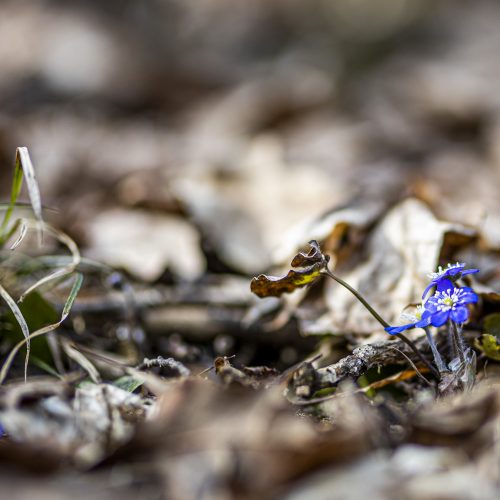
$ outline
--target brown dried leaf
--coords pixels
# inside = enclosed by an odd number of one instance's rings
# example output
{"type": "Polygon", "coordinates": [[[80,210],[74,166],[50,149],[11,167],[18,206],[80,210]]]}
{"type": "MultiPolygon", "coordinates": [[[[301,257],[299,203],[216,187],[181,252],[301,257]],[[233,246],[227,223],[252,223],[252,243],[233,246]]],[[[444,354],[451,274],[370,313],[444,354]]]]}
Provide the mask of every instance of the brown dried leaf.
{"type": "Polygon", "coordinates": [[[300,252],[292,259],[291,266],[297,268],[301,268],[310,266],[318,263],[322,263],[327,264],[329,260],[329,257],[322,254],[319,245],[317,241],[313,240],[308,243],[311,247],[308,253],[300,252]]]}
{"type": "Polygon", "coordinates": [[[261,298],[273,296],[277,297],[285,293],[290,293],[305,286],[313,284],[327,267],[329,260],[329,256],[322,254],[318,242],[314,240],[308,244],[312,247],[307,254],[300,252],[292,259],[291,266],[304,269],[296,270],[291,269],[285,277],[275,277],[262,274],[252,279],[251,286],[251,291],[261,298]]]}

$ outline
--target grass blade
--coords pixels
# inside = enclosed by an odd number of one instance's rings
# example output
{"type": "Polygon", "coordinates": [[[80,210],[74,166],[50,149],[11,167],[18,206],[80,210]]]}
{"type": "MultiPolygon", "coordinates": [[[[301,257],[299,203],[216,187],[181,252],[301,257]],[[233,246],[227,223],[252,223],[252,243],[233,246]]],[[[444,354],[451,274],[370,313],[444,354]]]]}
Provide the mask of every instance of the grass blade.
{"type": "Polygon", "coordinates": [[[14,174],[13,181],[11,190],[11,194],[10,203],[5,213],[0,230],[0,236],[2,236],[3,241],[3,236],[7,228],[14,209],[16,204],[16,202],[21,190],[23,177],[22,174],[22,170],[16,166],[14,174]]]}
{"type": "Polygon", "coordinates": [[[0,229],[0,244],[5,243],[5,234],[22,187],[23,175],[26,182],[29,198],[35,217],[40,224],[43,220],[41,198],[38,183],[36,179],[35,172],[27,147],[18,147],[16,150],[15,165],[10,203],[5,213],[0,229]]]}
{"type": "MultiPolygon", "coordinates": [[[[13,227],[14,231],[12,233],[13,235],[19,226],[21,227],[19,236],[18,237],[15,242],[11,245],[10,250],[15,250],[22,242],[27,234],[28,230],[28,226],[25,221],[24,219],[18,219],[13,227]]],[[[10,234],[12,232],[9,232],[9,236],[10,234]]],[[[6,239],[8,240],[10,236],[6,239]]]]}
{"type": "Polygon", "coordinates": [[[3,286],[0,285],[0,296],[4,299],[8,306],[11,310],[18,323],[25,338],[22,342],[24,344],[25,342],[27,347],[25,361],[24,377],[26,382],[27,376],[27,372],[30,350],[31,345],[30,340],[30,334],[28,326],[26,321],[22,313],[14,300],[8,293],[3,286]]]}
{"type": "Polygon", "coordinates": [[[89,376],[95,384],[101,383],[101,378],[99,373],[95,367],[89,359],[82,354],[79,350],[75,349],[71,343],[67,339],[63,339],[62,346],[64,350],[68,357],[72,359],[77,363],[87,372],[89,376]]]}
{"type": "Polygon", "coordinates": [[[16,157],[15,161],[16,165],[15,169],[21,168],[23,172],[27,187],[28,193],[36,219],[41,222],[43,220],[42,211],[42,206],[40,193],[38,183],[36,179],[35,172],[27,147],[18,147],[16,151],[16,157]]]}
{"type": "MultiPolygon", "coordinates": [[[[45,334],[58,328],[68,316],[83,282],[83,275],[80,273],[76,273],[74,282],[63,309],[60,320],[57,322],[46,326],[30,334],[23,340],[18,343],[10,352],[0,371],[0,384],[3,383],[7,375],[13,360],[17,353],[25,344],[28,346],[31,339],[45,334]]],[[[11,299],[15,307],[19,310],[15,302],[11,299]]],[[[0,293],[3,288],[0,285],[0,293]]]]}
{"type": "Polygon", "coordinates": [[[31,286],[20,296],[19,301],[22,302],[27,295],[43,285],[70,274],[74,272],[81,260],[81,256],[77,245],[68,235],[43,222],[43,226],[47,232],[51,233],[58,241],[67,247],[71,254],[71,262],[64,267],[55,271],[39,280],[31,286]]]}

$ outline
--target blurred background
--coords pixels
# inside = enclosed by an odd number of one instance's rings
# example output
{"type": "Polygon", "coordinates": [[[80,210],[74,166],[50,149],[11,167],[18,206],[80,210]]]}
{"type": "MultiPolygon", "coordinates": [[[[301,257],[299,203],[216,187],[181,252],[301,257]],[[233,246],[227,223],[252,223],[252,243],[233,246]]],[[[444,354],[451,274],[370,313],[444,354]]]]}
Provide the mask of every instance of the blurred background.
{"type": "Polygon", "coordinates": [[[490,246],[500,244],[498,190],[500,182],[500,31],[500,4],[494,1],[350,0],[251,0],[175,0],[41,1],[3,0],[0,4],[0,189],[4,200],[9,193],[15,146],[28,146],[37,171],[45,205],[56,209],[57,224],[72,235],[87,255],[127,269],[133,276],[150,281],[160,280],[166,271],[175,279],[194,280],[207,271],[252,275],[286,259],[307,237],[302,229],[334,208],[366,202],[375,221],[382,208],[411,193],[428,202],[440,217],[481,227],[490,246]]]}
{"type": "MultiPolygon", "coordinates": [[[[500,255],[500,3],[496,0],[0,0],[0,202],[9,201],[16,147],[27,145],[39,180],[46,220],[72,237],[86,258],[79,265],[85,280],[69,317],[58,330],[32,340],[27,385],[22,384],[25,364],[19,352],[0,396],[0,440],[0,482],[7,484],[10,498],[93,499],[285,498],[290,499],[499,499],[498,438],[500,400],[498,396],[500,255]],[[373,347],[346,358],[360,344],[389,338],[383,329],[352,296],[331,280],[283,297],[260,300],[250,293],[250,277],[262,272],[278,275],[288,269],[291,257],[311,239],[317,239],[336,273],[358,289],[390,324],[401,324],[400,311],[419,299],[434,266],[459,260],[481,270],[470,282],[481,298],[465,331],[478,356],[478,379],[487,383],[462,399],[436,400],[393,345],[378,359],[373,347]],[[479,332],[490,332],[490,354],[479,342],[479,332]],[[95,384],[80,383],[88,373],[95,384]],[[316,388],[321,372],[328,381],[316,388]]],[[[67,249],[48,233],[41,250],[27,237],[16,252],[1,252],[0,281],[16,299],[31,285],[68,262],[67,249]]],[[[68,297],[69,279],[48,290],[30,294],[21,306],[31,332],[58,321],[68,297]]],[[[0,354],[3,360],[23,335],[4,307],[0,312],[0,354]]],[[[440,347],[448,355],[446,336],[439,336],[440,347]]]]}

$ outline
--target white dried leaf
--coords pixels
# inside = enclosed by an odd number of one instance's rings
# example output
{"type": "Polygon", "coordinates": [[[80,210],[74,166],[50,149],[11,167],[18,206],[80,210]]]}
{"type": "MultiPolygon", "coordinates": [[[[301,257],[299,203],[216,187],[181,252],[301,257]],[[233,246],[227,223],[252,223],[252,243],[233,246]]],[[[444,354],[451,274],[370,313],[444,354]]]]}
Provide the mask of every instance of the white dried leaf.
{"type": "MultiPolygon", "coordinates": [[[[457,224],[439,221],[425,204],[415,199],[407,199],[393,208],[375,229],[367,245],[366,259],[357,266],[348,274],[340,276],[360,292],[388,323],[394,324],[398,322],[401,313],[408,304],[420,302],[422,293],[428,281],[427,274],[435,270],[445,243],[446,234],[458,235],[466,240],[474,235],[474,231],[457,224]]],[[[332,333],[337,331],[369,334],[383,331],[381,326],[352,294],[332,281],[326,286],[326,300],[329,309],[328,316],[332,333]]]]}

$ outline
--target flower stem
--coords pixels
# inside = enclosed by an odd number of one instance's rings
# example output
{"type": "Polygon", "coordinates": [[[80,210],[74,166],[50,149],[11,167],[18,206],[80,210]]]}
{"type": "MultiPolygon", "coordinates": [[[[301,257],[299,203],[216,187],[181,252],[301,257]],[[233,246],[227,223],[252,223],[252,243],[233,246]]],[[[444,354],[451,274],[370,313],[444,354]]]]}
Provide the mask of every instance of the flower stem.
{"type": "MultiPolygon", "coordinates": [[[[390,326],[373,308],[360,293],[346,282],[331,272],[329,268],[325,268],[324,273],[342,286],[351,292],[364,306],[377,321],[385,328],[390,326]]],[[[425,357],[419,352],[414,343],[401,333],[395,334],[394,335],[404,342],[431,372],[439,379],[440,375],[439,373],[425,357]]]]}
{"type": "Polygon", "coordinates": [[[432,353],[434,358],[434,361],[440,373],[447,372],[448,370],[438,350],[431,333],[428,327],[424,328],[426,333],[427,339],[431,348],[432,353]]]}
{"type": "Polygon", "coordinates": [[[380,324],[385,328],[390,326],[371,306],[361,294],[346,282],[340,278],[335,275],[327,268],[325,273],[331,278],[351,292],[365,307],[380,324]]]}
{"type": "Polygon", "coordinates": [[[450,325],[453,343],[454,347],[458,354],[461,363],[465,366],[464,343],[459,331],[455,322],[449,321],[450,325]]]}

